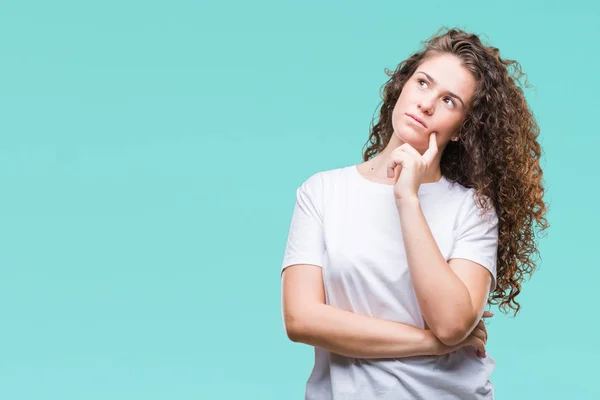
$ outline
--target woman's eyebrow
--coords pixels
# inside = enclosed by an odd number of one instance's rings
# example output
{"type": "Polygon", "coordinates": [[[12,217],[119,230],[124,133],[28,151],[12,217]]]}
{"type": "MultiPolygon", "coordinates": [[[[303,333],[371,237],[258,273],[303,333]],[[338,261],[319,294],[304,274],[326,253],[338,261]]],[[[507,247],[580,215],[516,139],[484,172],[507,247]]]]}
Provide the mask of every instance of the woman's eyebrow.
{"type": "MultiPolygon", "coordinates": [[[[448,94],[452,97],[458,99],[462,104],[464,108],[465,105],[462,99],[456,94],[450,91],[448,91],[448,94]]],[[[416,71],[423,74],[431,81],[431,82],[435,84],[436,83],[435,79],[428,74],[422,71],[416,71]]]]}

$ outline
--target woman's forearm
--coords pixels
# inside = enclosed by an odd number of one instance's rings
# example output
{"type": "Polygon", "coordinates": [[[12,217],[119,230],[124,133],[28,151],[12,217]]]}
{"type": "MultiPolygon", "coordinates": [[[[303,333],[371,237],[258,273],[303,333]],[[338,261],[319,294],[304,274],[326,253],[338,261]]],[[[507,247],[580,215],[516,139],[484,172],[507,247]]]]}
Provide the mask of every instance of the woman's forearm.
{"type": "Polygon", "coordinates": [[[289,330],[289,336],[294,341],[322,348],[331,352],[349,357],[360,358],[396,358],[425,355],[436,355],[442,345],[431,331],[417,328],[406,324],[369,317],[336,308],[327,304],[318,304],[308,310],[305,315],[297,318],[293,328],[289,330]]]}
{"type": "Polygon", "coordinates": [[[408,198],[396,201],[401,223],[401,228],[414,290],[422,313],[426,322],[440,339],[448,344],[447,337],[457,335],[445,333],[461,331],[462,339],[469,332],[463,331],[465,326],[472,326],[476,315],[469,292],[464,284],[452,270],[442,255],[425,218],[418,198],[408,198]]]}

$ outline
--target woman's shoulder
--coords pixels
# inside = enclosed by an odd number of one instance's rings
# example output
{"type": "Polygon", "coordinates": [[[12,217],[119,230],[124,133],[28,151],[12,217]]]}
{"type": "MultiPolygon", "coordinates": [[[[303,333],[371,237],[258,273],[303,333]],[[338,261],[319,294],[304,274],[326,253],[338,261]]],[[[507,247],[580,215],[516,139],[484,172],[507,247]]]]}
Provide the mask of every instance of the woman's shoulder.
{"type": "Polygon", "coordinates": [[[448,183],[447,188],[449,193],[453,198],[458,200],[462,203],[468,203],[473,201],[476,197],[476,190],[477,189],[465,186],[459,182],[451,181],[445,178],[448,183]]]}
{"type": "Polygon", "coordinates": [[[321,170],[314,171],[309,173],[307,178],[305,178],[301,185],[303,187],[308,189],[317,190],[323,190],[328,187],[335,183],[336,180],[339,179],[347,172],[348,166],[344,166],[342,167],[337,167],[329,169],[321,170]]]}
{"type": "Polygon", "coordinates": [[[490,198],[486,196],[482,196],[482,202],[475,188],[467,187],[457,182],[453,183],[449,183],[449,189],[452,195],[458,214],[465,216],[474,213],[476,209],[478,215],[487,214],[491,218],[496,218],[496,210],[490,198]]]}

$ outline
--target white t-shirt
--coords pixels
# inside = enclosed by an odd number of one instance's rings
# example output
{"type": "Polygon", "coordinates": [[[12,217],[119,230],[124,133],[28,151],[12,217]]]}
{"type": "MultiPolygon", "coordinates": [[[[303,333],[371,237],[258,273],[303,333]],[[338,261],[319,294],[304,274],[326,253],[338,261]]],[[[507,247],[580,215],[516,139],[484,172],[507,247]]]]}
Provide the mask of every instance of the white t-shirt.
{"type": "MultiPolygon", "coordinates": [[[[400,220],[393,196],[393,185],[374,182],[365,178],[354,165],[315,173],[303,182],[298,189],[281,271],[292,264],[314,264],[322,268],[327,304],[355,313],[424,328],[424,322],[412,284],[403,242],[400,220]]],[[[361,359],[342,356],[315,346],[315,363],[306,386],[305,400],[436,399],[494,399],[493,385],[489,380],[496,363],[489,354],[484,358],[477,357],[474,348],[469,346],[443,356],[424,356],[389,359],[361,359]]],[[[462,258],[478,262],[493,275],[492,290],[496,284],[496,261],[498,234],[498,220],[495,211],[482,217],[474,195],[475,191],[450,182],[443,177],[439,182],[421,184],[418,194],[422,210],[444,259],[462,258]]]]}

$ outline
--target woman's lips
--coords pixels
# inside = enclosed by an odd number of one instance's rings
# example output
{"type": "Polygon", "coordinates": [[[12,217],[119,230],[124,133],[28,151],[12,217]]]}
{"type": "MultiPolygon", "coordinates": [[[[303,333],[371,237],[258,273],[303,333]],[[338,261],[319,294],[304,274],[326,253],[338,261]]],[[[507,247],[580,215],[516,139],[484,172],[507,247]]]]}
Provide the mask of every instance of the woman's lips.
{"type": "Polygon", "coordinates": [[[406,114],[409,118],[417,123],[422,126],[426,128],[426,125],[416,117],[411,114],[406,114]]]}

